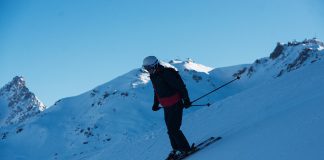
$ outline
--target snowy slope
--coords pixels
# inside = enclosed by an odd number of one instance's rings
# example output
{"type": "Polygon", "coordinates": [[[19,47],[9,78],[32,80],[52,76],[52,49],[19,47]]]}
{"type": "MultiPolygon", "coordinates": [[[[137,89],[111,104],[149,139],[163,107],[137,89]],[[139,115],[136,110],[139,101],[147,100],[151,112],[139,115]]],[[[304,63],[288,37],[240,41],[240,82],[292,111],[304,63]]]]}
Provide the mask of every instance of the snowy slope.
{"type": "Polygon", "coordinates": [[[29,90],[26,86],[23,77],[18,77],[18,76],[13,78],[13,80],[0,89],[0,127],[16,124],[18,124],[38,114],[42,111],[46,109],[46,106],[31,92],[29,90]]]}
{"type": "Polygon", "coordinates": [[[269,83],[259,86],[220,102],[210,108],[190,116],[186,117],[189,124],[184,127],[190,134],[192,140],[197,140],[197,134],[204,133],[200,138],[207,134],[210,135],[221,135],[225,138],[219,143],[192,157],[191,159],[223,159],[230,160],[239,159],[243,160],[256,159],[270,160],[289,159],[306,159],[319,160],[324,159],[324,137],[324,128],[322,127],[324,122],[324,96],[323,92],[324,88],[323,83],[324,74],[323,73],[324,64],[322,60],[321,62],[286,75],[269,83]],[[191,119],[198,115],[202,115],[209,118],[201,119],[199,118],[191,119]],[[200,125],[210,123],[214,124],[212,128],[210,125],[200,125]],[[190,126],[196,126],[195,130],[190,126]]]}
{"type": "MultiPolygon", "coordinates": [[[[159,129],[164,126],[163,116],[161,112],[157,113],[152,113],[151,108],[153,101],[153,92],[152,85],[149,80],[148,73],[140,69],[135,69],[105,84],[99,86],[90,91],[74,97],[65,98],[60,100],[40,115],[29,122],[19,126],[23,132],[16,133],[17,128],[3,130],[2,134],[6,133],[6,138],[0,144],[5,149],[0,152],[0,156],[9,159],[23,157],[29,159],[46,159],[50,158],[67,159],[78,159],[84,157],[96,156],[95,151],[109,150],[109,153],[117,154],[124,148],[127,143],[132,142],[147,135],[150,131],[159,129]],[[42,150],[42,152],[33,153],[24,146],[35,149],[42,150]],[[51,148],[43,151],[42,148],[51,148]],[[15,150],[20,150],[17,155],[15,150]],[[26,145],[20,145],[22,141],[26,145]]],[[[214,81],[207,72],[213,69],[196,63],[191,60],[183,61],[174,60],[169,63],[162,64],[172,67],[176,67],[188,85],[191,97],[197,97],[211,88],[215,86],[214,81]]],[[[228,91],[228,95],[235,94],[228,91]]],[[[193,112],[199,108],[188,111],[193,112]]]]}
{"type": "MultiPolygon", "coordinates": [[[[271,75],[261,80],[261,76],[253,79],[248,75],[243,75],[242,79],[239,83],[246,83],[250,80],[257,84],[237,94],[220,101],[208,108],[202,109],[196,112],[187,114],[184,119],[182,129],[187,135],[190,142],[197,142],[210,136],[222,136],[224,139],[189,158],[193,160],[199,159],[210,160],[218,159],[235,160],[267,159],[271,160],[304,159],[320,160],[324,159],[324,137],[324,129],[322,125],[324,122],[324,96],[323,92],[324,64],[323,58],[324,54],[322,47],[318,47],[316,54],[319,56],[317,62],[309,63],[293,71],[278,77],[272,77],[270,80],[271,75]]],[[[135,159],[161,159],[167,155],[170,150],[166,133],[156,132],[151,134],[157,137],[138,143],[145,147],[138,151],[140,154],[135,159]]],[[[287,52],[287,57],[299,55],[299,52],[287,52]]],[[[258,73],[264,76],[270,72],[258,73]]],[[[277,64],[281,66],[286,66],[279,63],[277,64]]],[[[127,159],[126,156],[120,159],[127,159]]],[[[275,70],[277,66],[273,66],[275,70]]]]}
{"type": "MultiPolygon", "coordinates": [[[[197,102],[203,104],[209,102],[214,104],[210,107],[194,107],[185,111],[182,129],[187,136],[190,142],[196,142],[208,137],[222,135],[224,139],[188,159],[238,159],[242,160],[259,159],[323,159],[324,139],[320,137],[324,132],[320,125],[324,123],[323,112],[324,97],[322,93],[323,89],[324,44],[316,39],[302,41],[278,45],[283,47],[276,48],[269,58],[263,58],[252,64],[213,69],[196,63],[190,59],[186,61],[174,60],[163,64],[177,68],[187,85],[192,100],[240,74],[242,79],[197,102]]],[[[1,136],[6,138],[0,138],[0,158],[5,159],[89,159],[140,160],[163,159],[171,151],[163,120],[162,111],[156,112],[151,111],[153,96],[152,87],[147,73],[140,69],[135,69],[105,84],[99,86],[90,91],[77,96],[61,99],[56,104],[29,121],[19,126],[20,132],[17,132],[17,128],[5,128],[0,131],[1,136]]]]}

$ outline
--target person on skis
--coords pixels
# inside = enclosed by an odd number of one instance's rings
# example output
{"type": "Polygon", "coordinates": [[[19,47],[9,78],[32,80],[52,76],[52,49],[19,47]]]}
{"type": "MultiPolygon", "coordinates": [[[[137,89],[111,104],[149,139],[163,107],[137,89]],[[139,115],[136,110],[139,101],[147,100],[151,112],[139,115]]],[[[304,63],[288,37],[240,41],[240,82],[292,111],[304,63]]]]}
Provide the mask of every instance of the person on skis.
{"type": "Polygon", "coordinates": [[[191,104],[190,100],[186,86],[183,81],[179,74],[175,69],[166,67],[160,64],[158,59],[154,56],[147,56],[143,61],[143,68],[149,72],[151,81],[153,85],[154,91],[154,103],[152,107],[152,111],[157,111],[162,108],[164,109],[164,117],[167,128],[170,141],[173,150],[170,153],[167,159],[172,158],[180,154],[186,154],[190,152],[191,148],[186,138],[183,133],[180,129],[182,122],[183,108],[190,108],[191,104]],[[163,107],[159,107],[160,103],[163,107]]]}

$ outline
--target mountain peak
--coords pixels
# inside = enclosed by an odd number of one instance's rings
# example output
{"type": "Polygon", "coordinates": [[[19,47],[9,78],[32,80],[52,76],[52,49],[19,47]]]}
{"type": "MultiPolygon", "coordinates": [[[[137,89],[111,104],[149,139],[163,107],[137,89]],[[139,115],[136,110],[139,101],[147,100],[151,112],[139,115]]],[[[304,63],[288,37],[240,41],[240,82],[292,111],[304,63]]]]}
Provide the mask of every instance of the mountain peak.
{"type": "Polygon", "coordinates": [[[25,86],[25,81],[23,77],[21,76],[15,76],[12,81],[12,83],[20,85],[25,86]]]}
{"type": "Polygon", "coordinates": [[[208,74],[212,69],[213,71],[213,68],[205,66],[201,64],[196,63],[193,59],[189,58],[185,59],[187,60],[181,60],[177,59],[169,61],[169,64],[175,67],[179,70],[188,71],[186,72],[190,71],[199,72],[203,72],[208,74]]]}
{"type": "Polygon", "coordinates": [[[26,87],[26,83],[23,77],[21,76],[15,76],[12,80],[12,81],[7,84],[2,88],[0,90],[0,101],[2,105],[0,109],[2,109],[1,112],[6,113],[1,116],[0,117],[0,125],[4,125],[15,124],[22,122],[28,118],[33,116],[37,114],[46,109],[46,106],[36,97],[34,93],[30,92],[28,88],[26,87]]]}
{"type": "Polygon", "coordinates": [[[11,87],[17,87],[15,88],[20,89],[26,87],[26,83],[23,77],[21,76],[15,76],[9,84],[11,87]]]}
{"type": "MultiPolygon", "coordinates": [[[[286,43],[286,44],[279,42],[277,44],[273,52],[271,53],[269,58],[273,60],[279,57],[279,56],[284,54],[285,50],[289,50],[293,49],[300,50],[320,50],[324,49],[324,43],[319,40],[320,39],[314,38],[312,39],[306,39],[303,41],[299,42],[295,40],[291,42],[286,43]]],[[[292,53],[297,53],[295,52],[289,52],[292,53]]]]}
{"type": "Polygon", "coordinates": [[[186,58],[186,60],[176,59],[170,60],[169,63],[172,64],[185,63],[195,63],[195,61],[194,60],[190,58],[186,58]]]}
{"type": "Polygon", "coordinates": [[[0,90],[0,96],[4,95],[6,91],[7,93],[11,92],[16,92],[20,90],[24,90],[28,88],[26,88],[26,83],[23,77],[21,76],[15,76],[13,79],[2,88],[0,90]]]}
{"type": "Polygon", "coordinates": [[[324,55],[324,43],[318,39],[314,38],[312,39],[306,39],[303,41],[299,42],[295,40],[291,42],[286,43],[286,44],[278,42],[274,50],[269,57],[258,59],[252,64],[248,67],[245,67],[234,74],[234,76],[237,76],[245,74],[249,77],[251,77],[256,74],[262,75],[266,74],[272,77],[280,77],[285,73],[290,72],[304,66],[306,66],[321,60],[324,55]]]}

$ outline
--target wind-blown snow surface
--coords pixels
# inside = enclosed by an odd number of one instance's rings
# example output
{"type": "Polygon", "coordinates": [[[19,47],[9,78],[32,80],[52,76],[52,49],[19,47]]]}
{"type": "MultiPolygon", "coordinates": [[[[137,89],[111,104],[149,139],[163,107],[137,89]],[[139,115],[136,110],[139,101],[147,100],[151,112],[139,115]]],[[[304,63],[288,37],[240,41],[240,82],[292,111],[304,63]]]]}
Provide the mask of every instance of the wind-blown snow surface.
{"type": "MultiPolygon", "coordinates": [[[[324,159],[324,140],[323,136],[324,110],[323,80],[324,76],[323,45],[315,41],[311,43],[306,42],[292,46],[286,45],[279,55],[271,58],[265,58],[250,65],[242,65],[230,67],[213,69],[195,63],[191,60],[185,61],[173,61],[169,63],[177,68],[187,85],[191,98],[193,99],[228,81],[233,79],[233,74],[242,76],[242,79],[222,89],[199,102],[200,103],[215,102],[211,107],[193,107],[185,111],[182,129],[190,142],[197,142],[210,136],[223,136],[222,140],[187,159],[224,159],[228,160],[235,159],[245,160],[258,159],[324,159]],[[312,48],[307,54],[306,59],[298,60],[307,48],[312,48]],[[252,68],[243,72],[241,68],[252,68]]],[[[152,112],[153,91],[147,73],[138,68],[130,72],[79,96],[62,99],[37,117],[19,126],[12,126],[1,131],[0,142],[0,159],[76,159],[153,160],[164,159],[170,150],[169,142],[163,120],[163,111],[152,112]]]]}

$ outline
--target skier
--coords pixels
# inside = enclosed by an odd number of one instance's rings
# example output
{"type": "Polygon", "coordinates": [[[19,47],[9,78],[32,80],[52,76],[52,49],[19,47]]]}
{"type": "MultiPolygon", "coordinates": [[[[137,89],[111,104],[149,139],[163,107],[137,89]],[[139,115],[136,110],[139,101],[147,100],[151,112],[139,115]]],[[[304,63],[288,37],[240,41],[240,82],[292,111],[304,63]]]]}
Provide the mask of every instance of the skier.
{"type": "Polygon", "coordinates": [[[152,107],[152,111],[157,111],[162,108],[164,109],[164,117],[167,128],[170,141],[173,150],[170,153],[167,159],[172,159],[176,157],[182,155],[187,154],[192,150],[186,138],[183,133],[180,129],[182,121],[183,108],[190,108],[191,104],[186,87],[182,79],[179,74],[175,69],[162,66],[158,60],[155,56],[147,56],[143,61],[143,68],[149,72],[151,81],[153,85],[154,91],[154,103],[152,107]],[[163,107],[159,107],[160,103],[163,107]]]}

